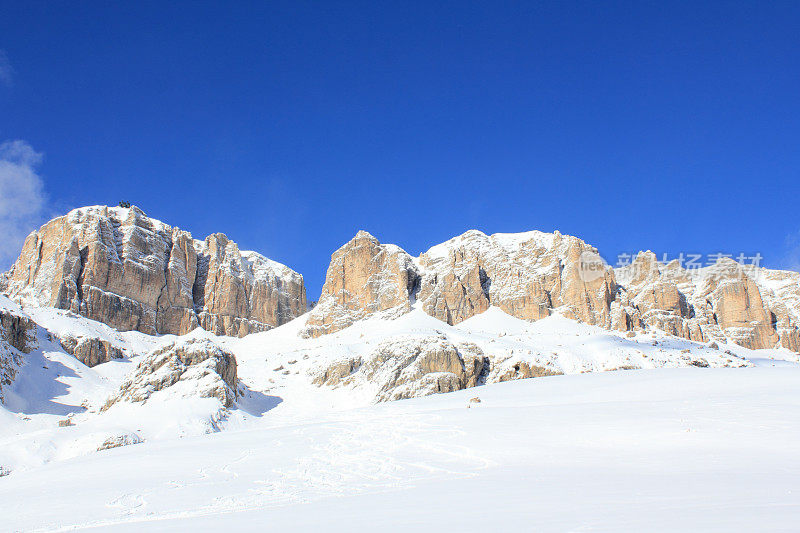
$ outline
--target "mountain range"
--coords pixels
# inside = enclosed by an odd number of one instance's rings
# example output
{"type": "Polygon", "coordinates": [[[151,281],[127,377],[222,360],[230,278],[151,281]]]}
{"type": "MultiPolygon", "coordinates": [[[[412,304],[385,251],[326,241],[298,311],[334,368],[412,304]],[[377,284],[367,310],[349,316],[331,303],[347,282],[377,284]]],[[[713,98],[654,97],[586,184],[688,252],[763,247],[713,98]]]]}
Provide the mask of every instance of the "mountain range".
{"type": "MultiPolygon", "coordinates": [[[[27,237],[17,261],[0,279],[0,474],[12,481],[48,465],[91,458],[114,449],[247,430],[263,430],[337,418],[385,402],[464,390],[466,408],[478,409],[495,384],[532,378],[535,383],[577,374],[671,368],[693,373],[716,367],[742,373],[760,367],[795,367],[800,361],[800,273],[772,270],[724,258],[696,270],[674,261],[662,263],[652,251],[639,252],[625,267],[607,266],[597,249],[576,237],[536,231],[488,235],[473,229],[415,256],[362,230],[332,254],[318,304],[309,307],[302,275],[253,251],[243,251],[221,232],[199,240],[187,232],[147,216],[140,208],[89,206],[51,220],[27,237]]],[[[144,513],[143,507],[124,499],[95,511],[112,519],[144,513]]],[[[249,487],[244,489],[257,507],[288,488],[249,487]]],[[[42,523],[31,517],[20,520],[21,527],[42,523]]],[[[221,513],[230,507],[215,500],[211,507],[221,513]]],[[[644,382],[632,376],[631,387],[644,382]]]]}

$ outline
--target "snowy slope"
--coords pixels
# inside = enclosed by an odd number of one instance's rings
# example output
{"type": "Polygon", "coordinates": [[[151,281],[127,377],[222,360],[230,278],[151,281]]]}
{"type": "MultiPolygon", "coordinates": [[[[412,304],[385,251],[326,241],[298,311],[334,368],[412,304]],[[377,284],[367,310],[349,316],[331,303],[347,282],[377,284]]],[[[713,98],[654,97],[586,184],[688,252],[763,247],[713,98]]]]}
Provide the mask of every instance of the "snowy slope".
{"type": "MultiPolygon", "coordinates": [[[[216,529],[222,525],[255,529],[374,529],[476,529],[535,525],[538,530],[592,529],[607,530],[673,529],[686,523],[742,525],[769,506],[774,526],[800,517],[797,495],[800,365],[789,350],[749,350],[737,345],[705,345],[655,332],[632,335],[584,324],[556,315],[532,323],[517,319],[494,307],[453,327],[417,309],[393,320],[370,318],[329,336],[302,338],[306,315],[275,329],[241,338],[216,336],[200,328],[182,337],[121,332],[67,311],[13,307],[37,321],[36,347],[25,356],[0,412],[0,501],[12,511],[2,530],[55,530],[94,526],[216,529]],[[480,351],[492,364],[476,388],[377,405],[385,378],[357,370],[341,382],[321,386],[319,378],[330,367],[355,358],[366,363],[387,342],[401,351],[430,339],[480,351]],[[235,355],[239,382],[236,403],[227,407],[216,397],[202,397],[208,369],[193,382],[184,380],[140,401],[120,401],[102,409],[153,353],[194,342],[209,343],[235,355]],[[126,357],[89,368],[64,352],[53,334],[102,338],[121,348],[126,357]],[[507,382],[522,364],[559,375],[507,382]]],[[[431,392],[411,381],[404,390],[424,394],[431,392]]]]}
{"type": "MultiPolygon", "coordinates": [[[[62,458],[94,454],[108,439],[127,438],[142,442],[200,435],[212,432],[299,421],[369,405],[391,396],[391,391],[380,396],[386,377],[357,372],[340,383],[321,385],[320,376],[330,368],[354,358],[368,362],[378,348],[389,343],[402,354],[421,341],[434,340],[460,346],[469,345],[482,352],[491,363],[489,374],[480,377],[481,384],[525,377],[513,370],[521,365],[545,369],[547,374],[575,374],[594,371],[706,366],[792,365],[797,355],[785,350],[752,351],[733,344],[716,348],[651,332],[633,337],[555,316],[532,323],[512,317],[495,308],[452,327],[417,309],[395,320],[368,319],[334,334],[314,339],[301,338],[305,317],[301,317],[281,327],[242,338],[218,337],[200,328],[182,337],[145,335],[138,332],[117,332],[105,325],[62,310],[30,308],[25,310],[39,322],[38,348],[26,355],[13,384],[5,389],[6,402],[0,409],[0,468],[19,472],[62,458]],[[105,412],[102,408],[149,353],[172,343],[206,339],[235,355],[238,371],[240,397],[230,409],[215,398],[201,397],[202,382],[178,384],[157,394],[152,402],[118,402],[105,412]],[[65,352],[51,334],[100,337],[122,348],[127,357],[89,368],[65,352]],[[70,426],[60,426],[68,418],[70,426]]],[[[402,386],[402,393],[411,396],[430,394],[423,380],[410,382],[402,386]]]]}
{"type": "Polygon", "coordinates": [[[800,518],[800,459],[797,454],[800,371],[795,368],[746,368],[742,369],[669,369],[562,376],[489,385],[482,388],[344,411],[320,417],[311,422],[292,422],[177,440],[144,443],[54,463],[0,479],[0,499],[11,512],[4,513],[4,530],[63,530],[88,527],[119,531],[191,529],[195,530],[324,531],[383,530],[468,531],[503,530],[570,531],[764,531],[793,529],[800,518]],[[468,402],[478,393],[481,403],[468,402]]]}

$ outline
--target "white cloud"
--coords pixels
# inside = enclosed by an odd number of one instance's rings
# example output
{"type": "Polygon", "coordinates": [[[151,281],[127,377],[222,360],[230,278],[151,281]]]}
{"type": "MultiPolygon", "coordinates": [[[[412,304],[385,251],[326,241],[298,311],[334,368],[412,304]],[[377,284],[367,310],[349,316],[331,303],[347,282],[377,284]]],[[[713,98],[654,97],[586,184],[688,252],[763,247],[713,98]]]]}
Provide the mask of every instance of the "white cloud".
{"type": "Polygon", "coordinates": [[[6,270],[13,262],[19,253],[25,238],[41,222],[45,201],[42,180],[36,170],[42,159],[42,154],[37,152],[26,141],[16,140],[0,144],[0,270],[6,270]]]}
{"type": "Polygon", "coordinates": [[[9,61],[6,53],[2,50],[0,50],[0,82],[11,86],[13,70],[9,61]]]}
{"type": "Polygon", "coordinates": [[[785,240],[785,248],[784,255],[781,261],[780,267],[787,270],[800,271],[800,232],[788,234],[785,240]]]}

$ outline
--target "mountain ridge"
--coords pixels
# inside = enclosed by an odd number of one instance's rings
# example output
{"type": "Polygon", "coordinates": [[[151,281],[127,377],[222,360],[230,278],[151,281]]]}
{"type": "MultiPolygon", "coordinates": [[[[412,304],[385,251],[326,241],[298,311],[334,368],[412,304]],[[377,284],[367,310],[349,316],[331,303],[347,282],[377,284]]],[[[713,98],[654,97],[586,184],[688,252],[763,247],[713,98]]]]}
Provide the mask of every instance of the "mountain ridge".
{"type": "MultiPolygon", "coordinates": [[[[333,333],[369,316],[397,317],[417,308],[453,326],[494,306],[517,318],[534,321],[555,313],[607,329],[632,332],[656,329],[700,343],[729,339],[753,350],[780,347],[800,352],[800,273],[743,265],[720,256],[716,263],[697,269],[685,268],[679,261],[661,262],[652,251],[639,252],[628,265],[614,268],[603,262],[597,249],[576,236],[538,231],[487,234],[474,229],[432,246],[415,258],[397,245],[383,243],[364,229],[332,254],[319,300],[310,313],[301,336],[312,337],[333,333]],[[595,270],[585,270],[587,258],[595,270]]],[[[307,312],[303,275],[254,251],[242,251],[222,233],[214,233],[200,241],[187,232],[146,216],[138,207],[87,206],[51,220],[27,237],[19,258],[0,283],[0,290],[16,300],[28,304],[67,309],[124,331],[133,329],[150,334],[184,334],[198,326],[219,335],[241,336],[280,325],[307,312]]]]}
{"type": "Polygon", "coordinates": [[[677,260],[662,264],[651,251],[640,252],[627,267],[613,268],[603,262],[596,248],[573,236],[536,231],[487,235],[479,230],[469,230],[414,257],[396,245],[384,244],[364,230],[333,253],[320,300],[311,312],[304,335],[313,337],[335,332],[371,315],[396,316],[409,312],[414,306],[451,325],[481,313],[494,304],[518,319],[537,320],[556,312],[579,321],[621,331],[659,330],[698,342],[718,341],[729,338],[743,346],[755,349],[782,347],[797,352],[800,348],[800,273],[768,269],[719,257],[716,263],[699,269],[684,268],[677,260]],[[596,269],[588,270],[583,266],[587,256],[596,269]]]}
{"type": "Polygon", "coordinates": [[[305,312],[306,300],[302,275],[255,252],[243,251],[222,233],[211,234],[202,241],[193,238],[190,233],[147,216],[137,207],[88,206],[71,211],[46,223],[27,237],[19,257],[5,276],[3,291],[14,299],[33,305],[66,309],[108,324],[119,330],[136,330],[151,334],[182,334],[199,327],[221,334],[239,336],[277,326],[305,312]]]}

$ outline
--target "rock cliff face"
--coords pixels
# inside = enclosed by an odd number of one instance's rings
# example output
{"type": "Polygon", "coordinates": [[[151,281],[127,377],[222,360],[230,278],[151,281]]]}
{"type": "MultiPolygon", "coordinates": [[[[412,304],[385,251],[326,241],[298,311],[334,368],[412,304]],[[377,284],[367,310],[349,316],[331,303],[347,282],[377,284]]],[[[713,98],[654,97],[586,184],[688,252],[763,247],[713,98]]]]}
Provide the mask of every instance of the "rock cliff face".
{"type": "Polygon", "coordinates": [[[321,297],[309,316],[306,333],[309,337],[337,331],[350,325],[355,321],[380,312],[400,314],[410,311],[411,299],[418,275],[411,256],[397,246],[380,244],[376,238],[361,230],[354,238],[332,255],[321,297]]]}
{"type": "Polygon", "coordinates": [[[38,326],[34,321],[27,317],[20,307],[3,296],[0,296],[0,403],[4,400],[3,389],[14,381],[19,367],[22,363],[24,354],[29,353],[38,346],[36,335],[38,326]]]}
{"type": "MultiPolygon", "coordinates": [[[[555,313],[589,324],[622,331],[656,329],[699,342],[728,339],[752,349],[781,347],[800,352],[800,273],[746,267],[726,258],[701,270],[686,270],[676,260],[663,265],[652,252],[641,252],[630,265],[615,270],[601,261],[596,249],[576,237],[538,232],[487,235],[474,229],[438,245],[415,257],[362,231],[333,254],[319,302],[309,314],[303,336],[314,337],[335,332],[369,316],[397,317],[416,308],[453,326],[494,306],[517,318],[534,321],[555,313]]],[[[78,209],[51,221],[26,239],[21,255],[10,271],[0,276],[0,290],[24,304],[64,308],[124,331],[184,334],[199,326],[220,335],[240,336],[278,326],[304,313],[307,306],[303,276],[254,252],[243,252],[223,234],[212,234],[203,241],[194,240],[189,233],[149,218],[140,209],[96,206],[78,209]]],[[[90,365],[117,356],[100,344],[66,342],[65,347],[90,365]]]]}
{"type": "Polygon", "coordinates": [[[319,303],[310,313],[306,334],[312,336],[339,330],[362,318],[376,314],[401,314],[410,310],[412,304],[420,305],[426,313],[452,325],[485,311],[493,304],[515,317],[533,320],[545,317],[555,310],[588,323],[610,326],[610,304],[617,290],[613,269],[604,266],[593,276],[581,275],[580,260],[587,254],[597,254],[596,250],[575,237],[537,232],[488,235],[473,230],[432,248],[418,258],[413,258],[397,246],[381,244],[374,237],[363,231],[333,254],[319,303]]]}
{"type": "Polygon", "coordinates": [[[566,316],[591,324],[606,326],[610,324],[610,303],[614,297],[616,286],[613,269],[602,264],[600,270],[590,275],[581,272],[581,259],[590,255],[599,257],[595,249],[575,237],[537,232],[486,235],[476,229],[429,249],[419,259],[421,283],[417,298],[427,313],[452,325],[485,311],[491,305],[497,306],[510,315],[529,320],[544,318],[556,309],[566,316]]]}
{"type": "Polygon", "coordinates": [[[197,242],[189,233],[148,217],[139,208],[115,208],[95,206],[75,210],[46,224],[28,236],[18,259],[3,281],[7,295],[28,304],[68,309],[122,331],[135,330],[150,334],[161,333],[183,334],[199,326],[219,334],[241,336],[280,325],[305,312],[306,300],[303,277],[295,272],[254,252],[241,252],[235,243],[218,233],[197,242]]]}
{"type": "Polygon", "coordinates": [[[304,335],[315,336],[340,330],[360,319],[378,314],[389,317],[403,314],[416,305],[432,316],[453,325],[495,306],[518,318],[536,321],[555,312],[581,322],[624,331],[656,328],[677,336],[701,342],[726,338],[751,349],[771,348],[780,345],[794,351],[800,350],[800,274],[743,266],[730,259],[721,259],[717,264],[694,271],[685,270],[677,261],[662,265],[652,252],[641,252],[631,265],[615,270],[598,260],[597,250],[576,237],[538,232],[487,235],[473,230],[433,247],[416,259],[396,246],[383,244],[364,231],[334,253],[319,303],[311,312],[304,335]]]}
{"type": "Polygon", "coordinates": [[[741,345],[753,349],[773,348],[779,345],[798,352],[798,321],[800,314],[800,274],[741,265],[730,259],[723,258],[713,265],[691,272],[681,267],[676,261],[666,264],[659,263],[652,252],[641,252],[630,265],[617,270],[618,277],[624,284],[624,292],[618,300],[621,313],[629,323],[629,329],[657,327],[675,335],[699,341],[728,338],[741,345]]]}

